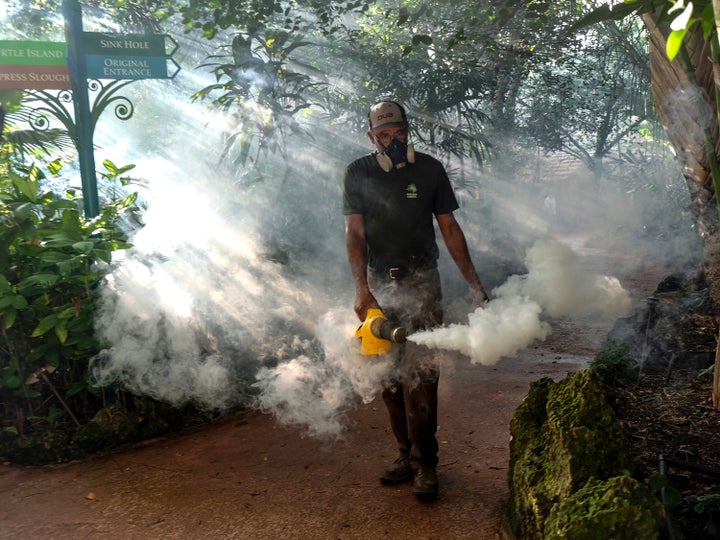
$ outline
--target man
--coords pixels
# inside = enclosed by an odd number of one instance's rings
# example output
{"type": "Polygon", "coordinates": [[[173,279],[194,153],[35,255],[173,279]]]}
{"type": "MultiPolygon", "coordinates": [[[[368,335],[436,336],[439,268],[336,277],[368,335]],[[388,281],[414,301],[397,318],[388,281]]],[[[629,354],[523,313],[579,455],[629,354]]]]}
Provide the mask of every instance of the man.
{"type": "MultiPolygon", "coordinates": [[[[345,170],[343,206],[346,223],[346,243],[349,261],[356,288],[355,311],[362,322],[369,308],[380,308],[387,317],[405,327],[410,332],[442,325],[441,287],[437,264],[439,252],[435,238],[434,215],[448,251],[469,285],[475,307],[483,305],[487,297],[470,257],[464,233],[452,214],[459,207],[444,167],[437,159],[416,151],[408,143],[408,122],[404,108],[395,101],[380,101],[371,107],[368,116],[369,128],[367,135],[378,151],[353,161],[345,170]]],[[[399,447],[399,458],[382,473],[380,480],[385,485],[401,483],[413,479],[413,491],[419,498],[434,499],[439,491],[436,467],[438,462],[437,423],[437,393],[439,372],[431,351],[422,346],[409,342],[401,346],[396,381],[383,390],[383,398],[389,413],[391,426],[399,447]]]]}

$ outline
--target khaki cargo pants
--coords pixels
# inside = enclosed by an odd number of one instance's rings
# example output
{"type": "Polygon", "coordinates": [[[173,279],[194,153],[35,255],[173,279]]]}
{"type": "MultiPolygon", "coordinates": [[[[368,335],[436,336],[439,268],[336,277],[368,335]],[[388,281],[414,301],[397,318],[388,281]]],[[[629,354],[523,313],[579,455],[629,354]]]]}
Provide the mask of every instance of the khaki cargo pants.
{"type": "MultiPolygon", "coordinates": [[[[421,465],[435,469],[438,462],[438,443],[436,438],[437,422],[437,401],[439,372],[434,352],[426,347],[410,342],[400,345],[396,380],[383,390],[382,396],[389,413],[391,426],[401,454],[409,456],[414,467],[421,465]]],[[[437,268],[417,269],[401,279],[393,279],[388,275],[369,271],[368,284],[387,318],[403,326],[410,332],[432,328],[442,324],[443,313],[441,304],[442,298],[440,277],[437,268]]]]}

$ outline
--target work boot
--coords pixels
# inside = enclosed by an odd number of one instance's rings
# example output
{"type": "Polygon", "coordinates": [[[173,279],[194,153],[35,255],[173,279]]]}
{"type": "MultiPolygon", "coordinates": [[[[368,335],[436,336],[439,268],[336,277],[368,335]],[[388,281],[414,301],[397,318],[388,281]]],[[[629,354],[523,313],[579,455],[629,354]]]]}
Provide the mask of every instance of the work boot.
{"type": "Polygon", "coordinates": [[[432,500],[436,498],[438,493],[438,479],[435,469],[421,465],[416,472],[413,485],[413,493],[419,498],[425,500],[432,500]]]}
{"type": "Polygon", "coordinates": [[[401,455],[388,467],[384,470],[380,477],[381,484],[386,485],[392,485],[402,483],[409,480],[413,477],[413,471],[408,456],[401,455]]]}

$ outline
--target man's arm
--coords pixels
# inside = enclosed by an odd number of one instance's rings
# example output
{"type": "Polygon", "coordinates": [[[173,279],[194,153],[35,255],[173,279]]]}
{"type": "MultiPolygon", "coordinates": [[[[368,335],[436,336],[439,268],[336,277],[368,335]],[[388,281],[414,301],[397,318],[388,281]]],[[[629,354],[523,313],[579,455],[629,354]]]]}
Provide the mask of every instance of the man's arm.
{"type": "Polygon", "coordinates": [[[436,219],[444,241],[450,254],[469,286],[474,305],[479,308],[484,302],[488,300],[488,296],[479,278],[470,256],[465,236],[460,226],[452,213],[436,215],[436,219]]]}
{"type": "Polygon", "coordinates": [[[346,226],[346,246],[350,268],[355,282],[356,293],[354,309],[361,321],[365,320],[368,308],[379,308],[378,303],[370,291],[367,280],[367,250],[365,233],[364,218],[362,214],[351,214],[346,216],[345,220],[346,226]]]}

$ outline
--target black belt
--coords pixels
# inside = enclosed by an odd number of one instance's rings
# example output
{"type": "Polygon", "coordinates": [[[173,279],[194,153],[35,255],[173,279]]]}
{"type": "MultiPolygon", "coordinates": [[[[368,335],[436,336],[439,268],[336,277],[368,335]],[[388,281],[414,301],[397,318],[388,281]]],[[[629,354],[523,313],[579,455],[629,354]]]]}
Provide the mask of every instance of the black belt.
{"type": "Polygon", "coordinates": [[[409,275],[414,271],[407,267],[392,267],[387,269],[387,274],[388,278],[393,279],[401,279],[409,275]]]}
{"type": "Polygon", "coordinates": [[[427,265],[411,266],[395,266],[376,268],[371,268],[372,272],[387,279],[396,280],[404,278],[411,275],[417,271],[429,269],[434,267],[434,264],[427,265]]]}

